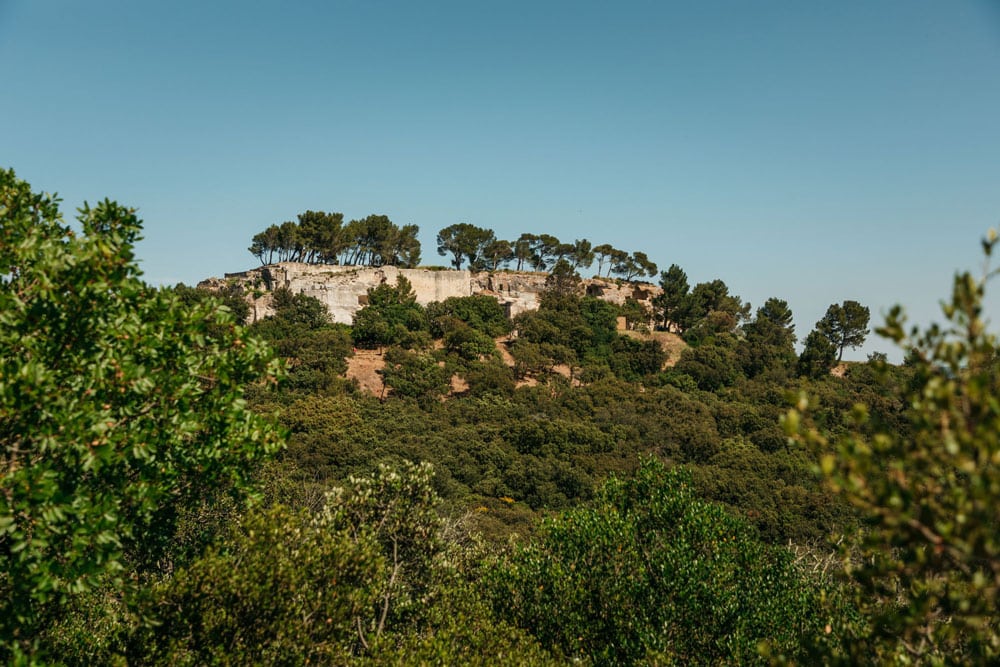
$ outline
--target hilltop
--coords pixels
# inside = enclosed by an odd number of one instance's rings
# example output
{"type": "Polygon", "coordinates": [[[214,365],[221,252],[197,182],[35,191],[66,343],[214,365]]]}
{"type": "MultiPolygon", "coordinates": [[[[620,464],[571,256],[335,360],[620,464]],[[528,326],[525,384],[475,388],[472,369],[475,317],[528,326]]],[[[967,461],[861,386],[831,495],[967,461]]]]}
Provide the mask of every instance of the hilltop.
{"type": "MultiPolygon", "coordinates": [[[[433,267],[416,268],[321,265],[298,262],[280,262],[241,272],[228,273],[222,278],[209,278],[199,283],[197,288],[215,291],[235,288],[250,305],[248,323],[275,316],[274,291],[281,289],[315,299],[324,305],[333,323],[352,324],[356,314],[367,305],[369,290],[384,284],[395,284],[400,276],[410,283],[416,302],[423,306],[450,298],[473,296],[488,296],[496,299],[508,319],[538,308],[549,274],[542,272],[456,270],[433,267]]],[[[644,312],[654,313],[654,300],[663,290],[654,284],[603,278],[580,280],[577,292],[579,296],[590,296],[623,307],[627,300],[635,301],[644,312]]],[[[361,390],[380,397],[386,393],[382,372],[385,366],[384,349],[356,350],[347,360],[346,378],[356,382],[361,390]]],[[[652,330],[653,320],[629,323],[623,315],[617,318],[617,331],[639,341],[655,340],[667,355],[664,368],[675,365],[686,345],[676,333],[652,330]]],[[[495,339],[496,352],[507,367],[513,369],[516,363],[508,348],[513,336],[503,336],[495,339]]],[[[468,388],[461,376],[452,375],[452,393],[459,393],[468,388]]],[[[570,367],[558,363],[551,370],[568,378],[572,375],[570,367]]],[[[520,378],[518,385],[533,384],[534,378],[520,378]]]]}
{"type": "MultiPolygon", "coordinates": [[[[81,234],[64,227],[55,202],[0,172],[0,226],[13,252],[0,285],[5,391],[0,392],[7,458],[0,504],[0,551],[6,549],[0,659],[43,658],[70,664],[332,663],[401,664],[413,662],[530,664],[755,663],[768,652],[796,661],[856,664],[876,655],[909,657],[913,641],[935,640],[927,654],[951,665],[996,662],[996,470],[996,341],[980,315],[985,281],[957,275],[948,326],[906,336],[899,311],[890,314],[884,331],[905,345],[911,360],[897,368],[877,358],[830,373],[844,347],[857,346],[867,333],[868,309],[853,301],[831,305],[796,358],[790,308],[774,297],[755,312],[718,280],[689,287],[677,266],[662,274],[663,293],[627,282],[582,281],[570,263],[557,262],[549,275],[280,264],[204,284],[217,290],[145,286],[131,257],[140,226],[134,212],[109,201],[81,210],[81,234]],[[387,391],[345,379],[358,350],[375,365],[387,391]],[[864,580],[826,576],[834,562],[871,553],[864,580]],[[667,369],[669,332],[642,333],[655,322],[682,330],[685,349],[667,369]],[[910,591],[946,591],[929,605],[910,591]],[[821,542],[827,535],[845,535],[842,551],[821,542]],[[887,617],[895,624],[884,638],[871,632],[887,617]]],[[[988,256],[998,240],[994,233],[982,244],[988,256]]]]}
{"type": "MultiPolygon", "coordinates": [[[[496,298],[510,319],[523,312],[537,309],[549,274],[544,272],[494,271],[474,271],[436,268],[402,268],[395,266],[378,267],[317,264],[297,262],[280,262],[241,272],[225,274],[223,278],[209,278],[199,283],[198,288],[213,290],[235,287],[242,291],[251,307],[249,321],[253,322],[274,314],[272,294],[274,290],[282,288],[317,299],[327,307],[333,322],[351,324],[356,313],[366,305],[368,290],[383,284],[394,284],[401,275],[411,284],[417,303],[423,305],[453,297],[487,295],[496,298]]],[[[650,283],[626,281],[607,278],[581,279],[578,294],[590,296],[621,306],[631,299],[653,312],[653,298],[662,293],[662,288],[650,283]]]]}

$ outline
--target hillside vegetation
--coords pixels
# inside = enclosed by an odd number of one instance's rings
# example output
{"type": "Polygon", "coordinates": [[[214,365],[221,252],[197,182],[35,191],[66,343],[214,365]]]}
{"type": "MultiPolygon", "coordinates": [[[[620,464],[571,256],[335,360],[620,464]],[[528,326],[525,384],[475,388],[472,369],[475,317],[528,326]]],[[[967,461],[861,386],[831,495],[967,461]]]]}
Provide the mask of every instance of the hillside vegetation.
{"type": "MultiPolygon", "coordinates": [[[[662,292],[649,311],[579,293],[581,241],[539,259],[550,272],[538,309],[508,319],[496,298],[475,295],[420,305],[405,279],[373,287],[351,325],[334,324],[322,302],[276,289],[272,316],[246,326],[246,294],[148,286],[141,281],[131,251],[141,229],[133,211],[110,202],[83,208],[78,226],[63,223],[56,201],[3,170],[0,174],[0,542],[0,658],[19,664],[545,664],[985,664],[1000,656],[997,622],[1000,388],[996,340],[986,329],[980,307],[989,276],[958,275],[943,326],[909,332],[897,310],[881,330],[908,355],[899,367],[879,357],[829,370],[868,334],[868,309],[851,299],[831,306],[796,354],[791,310],[776,296],[754,310],[719,279],[691,287],[677,265],[659,275],[662,292]],[[381,388],[347,370],[375,356],[381,388]]],[[[294,246],[254,237],[261,260],[286,252],[314,261],[416,257],[411,231],[371,217],[350,229],[394,231],[397,245],[294,246]]],[[[496,239],[469,225],[442,229],[439,252],[485,267],[501,256],[496,239]]],[[[320,239],[343,221],[333,214],[300,215],[320,239]]]]}

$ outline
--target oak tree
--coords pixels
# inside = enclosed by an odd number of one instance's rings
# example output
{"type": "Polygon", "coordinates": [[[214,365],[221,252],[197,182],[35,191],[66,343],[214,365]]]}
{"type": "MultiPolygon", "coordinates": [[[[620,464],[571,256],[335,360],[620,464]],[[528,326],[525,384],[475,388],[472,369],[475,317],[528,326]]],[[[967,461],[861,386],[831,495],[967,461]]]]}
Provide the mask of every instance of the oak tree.
{"type": "Polygon", "coordinates": [[[249,410],[242,394],[249,383],[274,380],[278,364],[265,344],[245,336],[230,312],[211,299],[184,304],[175,291],[155,289],[142,281],[132,252],[142,227],[133,210],[107,200],[80,209],[78,230],[64,223],[55,197],[35,193],[10,170],[0,171],[0,538],[0,659],[35,651],[36,634],[60,615],[69,598],[103,584],[122,588],[137,575],[136,567],[153,567],[167,557],[179,511],[220,490],[246,491],[249,477],[263,459],[282,446],[274,428],[249,410]]]}

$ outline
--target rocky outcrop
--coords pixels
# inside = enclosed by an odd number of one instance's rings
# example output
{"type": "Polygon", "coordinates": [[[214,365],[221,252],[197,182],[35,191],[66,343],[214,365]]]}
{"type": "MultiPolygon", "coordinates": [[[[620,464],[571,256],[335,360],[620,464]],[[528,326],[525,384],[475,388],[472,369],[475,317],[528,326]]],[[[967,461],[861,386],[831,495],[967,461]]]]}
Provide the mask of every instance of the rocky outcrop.
{"type": "MultiPolygon", "coordinates": [[[[271,315],[271,291],[281,287],[314,297],[326,305],[335,322],[351,324],[355,313],[366,304],[368,290],[383,283],[395,284],[398,276],[403,276],[411,283],[418,302],[424,305],[447,298],[482,294],[493,296],[502,304],[510,317],[538,307],[540,296],[544,290],[547,274],[503,271],[473,273],[463,270],[403,269],[393,266],[371,267],[323,265],[283,262],[238,273],[226,274],[224,278],[211,278],[199,283],[199,287],[214,289],[235,285],[243,289],[251,306],[251,321],[271,315]]],[[[583,280],[580,288],[587,294],[620,305],[630,297],[651,307],[651,300],[661,290],[652,284],[622,282],[599,278],[583,280]]]]}
{"type": "Polygon", "coordinates": [[[504,307],[508,317],[513,317],[522,312],[538,308],[540,296],[544,289],[547,274],[541,273],[497,272],[481,272],[471,276],[471,290],[473,294],[489,295],[495,297],[504,307]]]}
{"type": "Polygon", "coordinates": [[[368,290],[383,283],[396,284],[398,276],[403,275],[412,285],[418,301],[423,305],[451,297],[469,296],[471,292],[470,272],[466,271],[442,271],[419,269],[401,269],[394,266],[368,267],[306,264],[286,262],[266,266],[240,273],[226,274],[224,279],[213,278],[199,283],[199,287],[217,289],[223,285],[237,285],[243,288],[251,305],[251,320],[256,320],[272,314],[270,294],[275,289],[284,288],[316,298],[327,306],[335,322],[351,324],[354,313],[366,304],[368,290]]]}

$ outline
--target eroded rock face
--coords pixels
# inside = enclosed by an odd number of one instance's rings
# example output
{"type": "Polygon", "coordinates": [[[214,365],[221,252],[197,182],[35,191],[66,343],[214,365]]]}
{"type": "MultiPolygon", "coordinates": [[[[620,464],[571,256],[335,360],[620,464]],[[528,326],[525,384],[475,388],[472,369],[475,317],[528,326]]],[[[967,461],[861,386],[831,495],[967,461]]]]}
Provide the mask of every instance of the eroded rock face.
{"type": "MultiPolygon", "coordinates": [[[[538,307],[547,274],[499,271],[473,273],[463,270],[402,269],[393,266],[371,267],[324,265],[284,262],[202,281],[198,286],[209,289],[235,284],[243,288],[251,305],[251,322],[272,314],[271,293],[276,288],[284,288],[316,298],[327,306],[335,322],[351,324],[355,313],[366,304],[368,290],[382,283],[396,284],[397,276],[402,275],[411,283],[418,302],[424,305],[449,298],[483,294],[493,296],[504,306],[509,318],[538,307]]],[[[620,283],[606,279],[588,279],[581,282],[581,292],[620,305],[630,297],[650,306],[652,298],[662,290],[649,283],[620,283]]]]}
{"type": "Polygon", "coordinates": [[[505,309],[507,316],[511,318],[523,312],[538,308],[540,296],[544,289],[547,274],[539,273],[497,272],[491,273],[481,272],[471,276],[471,285],[472,293],[478,295],[489,295],[495,297],[505,309]]]}

